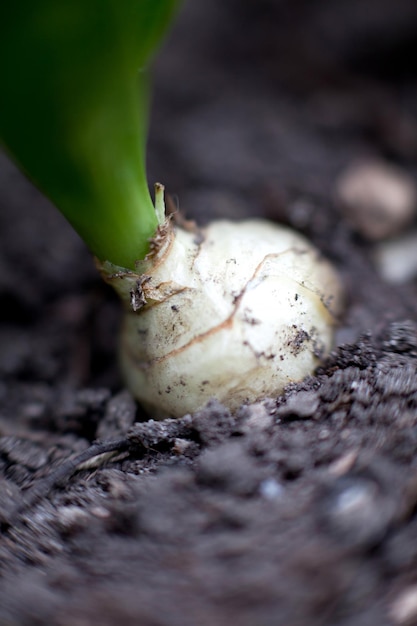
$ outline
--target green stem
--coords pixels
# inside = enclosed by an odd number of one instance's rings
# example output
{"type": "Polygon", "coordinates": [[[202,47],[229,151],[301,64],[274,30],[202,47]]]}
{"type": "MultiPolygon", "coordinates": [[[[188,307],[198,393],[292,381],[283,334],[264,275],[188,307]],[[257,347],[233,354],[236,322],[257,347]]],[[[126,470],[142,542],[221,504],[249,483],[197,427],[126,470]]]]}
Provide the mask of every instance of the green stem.
{"type": "Polygon", "coordinates": [[[40,0],[15,0],[0,4],[0,78],[2,93],[0,112],[0,137],[5,147],[26,173],[55,204],[67,218],[99,259],[133,270],[135,261],[146,256],[149,238],[155,233],[158,221],[147,185],[145,159],[149,91],[145,73],[141,70],[159,41],[177,5],[177,0],[40,0]]]}

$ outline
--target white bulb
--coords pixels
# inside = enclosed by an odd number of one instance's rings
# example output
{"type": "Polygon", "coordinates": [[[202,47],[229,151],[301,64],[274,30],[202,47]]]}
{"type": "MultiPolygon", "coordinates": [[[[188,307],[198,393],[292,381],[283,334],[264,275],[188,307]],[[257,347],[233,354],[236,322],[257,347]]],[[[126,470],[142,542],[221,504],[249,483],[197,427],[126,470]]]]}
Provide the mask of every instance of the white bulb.
{"type": "Polygon", "coordinates": [[[106,278],[120,294],[126,305],[121,344],[121,361],[126,383],[135,396],[153,410],[154,415],[180,416],[198,410],[213,396],[233,410],[243,403],[279,394],[287,384],[311,374],[331,346],[336,313],[340,310],[341,294],[339,280],[332,268],[304,238],[288,229],[259,219],[238,223],[218,221],[197,232],[189,232],[180,228],[172,228],[160,250],[153,256],[140,264],[140,274],[129,272],[104,273],[106,278]]]}

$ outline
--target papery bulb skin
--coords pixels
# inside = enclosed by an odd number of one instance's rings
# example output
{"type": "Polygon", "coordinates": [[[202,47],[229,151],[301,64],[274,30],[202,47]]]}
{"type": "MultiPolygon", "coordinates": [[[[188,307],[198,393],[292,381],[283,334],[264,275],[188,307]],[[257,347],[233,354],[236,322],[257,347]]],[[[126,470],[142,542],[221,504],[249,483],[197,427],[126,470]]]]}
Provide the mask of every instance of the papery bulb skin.
{"type": "Polygon", "coordinates": [[[193,232],[172,226],[158,251],[139,264],[139,273],[102,270],[106,280],[111,283],[126,304],[121,339],[121,362],[126,383],[136,398],[145,403],[154,417],[183,415],[200,409],[213,396],[233,411],[244,403],[280,394],[288,383],[300,380],[312,372],[331,348],[336,317],[341,307],[341,289],[338,277],[330,265],[305,238],[289,229],[261,220],[241,222],[216,221],[204,229],[193,232]]]}

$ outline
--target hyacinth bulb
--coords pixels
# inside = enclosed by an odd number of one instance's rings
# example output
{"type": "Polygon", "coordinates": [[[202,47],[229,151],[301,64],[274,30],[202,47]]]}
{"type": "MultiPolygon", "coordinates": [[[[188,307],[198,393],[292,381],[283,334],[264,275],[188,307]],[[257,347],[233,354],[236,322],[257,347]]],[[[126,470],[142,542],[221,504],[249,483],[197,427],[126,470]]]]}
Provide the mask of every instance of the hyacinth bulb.
{"type": "Polygon", "coordinates": [[[311,373],[331,348],[336,317],[341,307],[341,290],[338,277],[332,267],[305,238],[287,228],[260,219],[241,222],[217,221],[203,229],[188,230],[166,223],[147,258],[138,264],[136,273],[105,265],[100,268],[105,280],[112,284],[123,300],[125,308],[121,337],[121,364],[126,383],[134,395],[147,407],[153,417],[180,416],[198,410],[213,396],[232,410],[245,403],[280,394],[288,383],[300,380],[311,373]]]}

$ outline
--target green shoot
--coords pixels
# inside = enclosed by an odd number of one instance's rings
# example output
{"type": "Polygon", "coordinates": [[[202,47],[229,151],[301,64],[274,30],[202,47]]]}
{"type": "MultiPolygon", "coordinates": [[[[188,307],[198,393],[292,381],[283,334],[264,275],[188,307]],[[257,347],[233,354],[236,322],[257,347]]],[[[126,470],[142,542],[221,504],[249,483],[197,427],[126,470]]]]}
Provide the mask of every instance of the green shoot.
{"type": "Polygon", "coordinates": [[[0,138],[5,148],[27,174],[63,213],[98,258],[126,268],[134,268],[135,261],[144,257],[148,250],[148,241],[156,230],[158,220],[147,185],[145,158],[149,91],[145,69],[177,8],[178,0],[37,0],[15,0],[0,3],[0,138]]]}

